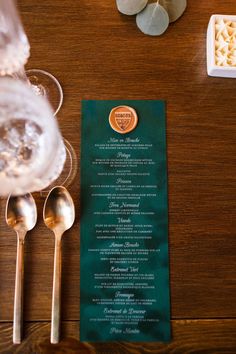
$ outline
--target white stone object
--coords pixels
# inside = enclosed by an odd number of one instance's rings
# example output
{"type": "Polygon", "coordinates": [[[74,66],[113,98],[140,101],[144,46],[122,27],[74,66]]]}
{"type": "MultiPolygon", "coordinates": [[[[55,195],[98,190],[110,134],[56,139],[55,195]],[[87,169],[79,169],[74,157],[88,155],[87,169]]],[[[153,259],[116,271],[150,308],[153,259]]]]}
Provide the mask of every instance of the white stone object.
{"type": "Polygon", "coordinates": [[[116,0],[117,7],[119,11],[123,14],[128,15],[135,15],[142,11],[146,6],[148,2],[148,0],[116,0]]]}
{"type": "Polygon", "coordinates": [[[169,18],[170,23],[175,21],[180,17],[181,17],[185,10],[186,10],[187,4],[187,0],[160,0],[159,2],[166,10],[168,12],[169,18]]]}
{"type": "Polygon", "coordinates": [[[164,7],[159,4],[159,2],[155,3],[153,3],[148,5],[145,9],[136,16],[136,22],[139,29],[145,34],[153,36],[157,36],[160,35],[165,32],[169,25],[169,17],[167,12],[164,8],[164,7]]]}

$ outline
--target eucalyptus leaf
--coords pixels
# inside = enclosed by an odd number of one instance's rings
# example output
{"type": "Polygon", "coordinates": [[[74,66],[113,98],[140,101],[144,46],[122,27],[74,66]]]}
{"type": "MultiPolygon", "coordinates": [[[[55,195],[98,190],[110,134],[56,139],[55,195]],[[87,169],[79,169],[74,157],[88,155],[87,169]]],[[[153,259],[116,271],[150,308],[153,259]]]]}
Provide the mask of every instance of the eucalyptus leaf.
{"type": "Polygon", "coordinates": [[[161,35],[161,34],[165,32],[169,25],[169,17],[167,12],[164,7],[159,4],[158,0],[157,3],[153,3],[148,5],[145,9],[136,16],[136,22],[139,29],[144,33],[148,35],[155,36],[161,35]]]}
{"type": "Polygon", "coordinates": [[[187,6],[187,0],[160,0],[159,3],[165,8],[168,13],[170,22],[173,22],[177,20],[184,12],[187,6]]]}
{"type": "Polygon", "coordinates": [[[133,15],[137,14],[143,10],[147,4],[148,2],[148,0],[116,0],[117,7],[120,12],[126,15],[133,15]]]}

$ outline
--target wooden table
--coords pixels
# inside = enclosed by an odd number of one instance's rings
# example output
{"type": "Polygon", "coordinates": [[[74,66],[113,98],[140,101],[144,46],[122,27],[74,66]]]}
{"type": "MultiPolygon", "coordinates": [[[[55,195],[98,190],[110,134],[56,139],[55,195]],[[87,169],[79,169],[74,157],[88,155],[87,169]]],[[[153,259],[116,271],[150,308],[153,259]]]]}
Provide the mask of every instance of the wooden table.
{"type": "Polygon", "coordinates": [[[163,36],[154,38],[143,35],[135,26],[135,18],[123,16],[117,12],[114,0],[49,0],[45,1],[21,0],[19,4],[24,24],[32,47],[31,56],[26,68],[41,68],[54,73],[63,86],[65,97],[58,118],[63,134],[74,146],[79,158],[80,140],[80,115],[82,99],[165,99],[167,103],[169,194],[169,233],[173,340],[168,346],[156,343],[130,344],[125,343],[81,344],[79,340],[79,174],[70,188],[76,204],[76,225],[64,236],[63,245],[62,342],[52,347],[49,342],[54,240],[50,231],[45,228],[42,221],[43,198],[37,198],[39,217],[38,227],[28,235],[26,243],[25,272],[24,342],[18,346],[12,346],[12,324],[16,245],[16,235],[6,227],[4,219],[5,199],[0,201],[1,214],[0,261],[0,353],[93,353],[106,354],[141,353],[236,353],[236,142],[236,81],[232,79],[210,78],[206,73],[205,39],[207,26],[211,13],[235,14],[236,8],[233,0],[218,1],[188,0],[188,10],[179,21],[171,25],[163,36]]]}

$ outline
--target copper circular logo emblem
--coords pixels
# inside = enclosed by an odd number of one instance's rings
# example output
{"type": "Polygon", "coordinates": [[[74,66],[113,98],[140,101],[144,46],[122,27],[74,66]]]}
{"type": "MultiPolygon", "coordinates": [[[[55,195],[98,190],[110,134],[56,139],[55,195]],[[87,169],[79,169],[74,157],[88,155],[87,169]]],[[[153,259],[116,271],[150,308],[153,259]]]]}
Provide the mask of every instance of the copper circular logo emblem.
{"type": "Polygon", "coordinates": [[[132,108],[128,106],[119,106],[114,108],[113,108],[109,116],[109,122],[112,128],[112,129],[121,134],[125,134],[130,132],[136,128],[138,121],[138,119],[136,111],[132,108]]]}

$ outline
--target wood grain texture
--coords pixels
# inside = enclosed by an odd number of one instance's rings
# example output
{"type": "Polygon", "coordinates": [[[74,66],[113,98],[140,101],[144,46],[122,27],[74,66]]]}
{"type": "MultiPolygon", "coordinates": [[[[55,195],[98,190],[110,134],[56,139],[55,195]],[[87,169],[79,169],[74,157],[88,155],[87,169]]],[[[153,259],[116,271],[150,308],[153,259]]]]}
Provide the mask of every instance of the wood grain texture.
{"type": "MultiPolygon", "coordinates": [[[[49,0],[45,1],[19,0],[23,20],[32,48],[27,68],[40,68],[52,72],[61,82],[64,92],[64,103],[58,118],[63,135],[72,143],[79,157],[80,143],[80,108],[82,99],[163,99],[167,101],[167,125],[169,192],[169,229],[172,319],[225,318],[236,318],[236,312],[236,142],[235,79],[209,78],[206,73],[205,43],[207,26],[211,13],[235,14],[235,2],[231,0],[219,1],[189,0],[187,10],[182,18],[170,26],[167,32],[159,38],[152,38],[144,35],[137,29],[134,18],[121,15],[116,10],[115,1],[101,0],[49,0]]],[[[53,264],[54,237],[42,223],[42,208],[44,199],[36,195],[39,214],[38,226],[27,236],[25,255],[25,321],[50,320],[53,264]]],[[[76,204],[76,225],[63,237],[62,314],[63,320],[79,320],[79,313],[79,172],[70,190],[76,204]]],[[[0,199],[0,224],[1,228],[0,247],[0,321],[12,321],[16,244],[16,237],[5,224],[4,218],[5,200],[0,199]]],[[[235,321],[217,323],[208,321],[207,326],[217,344],[221,353],[220,345],[229,342],[229,353],[235,343],[235,321]]],[[[194,352],[201,353],[195,349],[202,343],[200,339],[194,344],[194,330],[188,347],[183,346],[188,337],[185,331],[176,334],[186,353],[194,352]],[[194,349],[190,350],[191,342],[194,349]]],[[[38,335],[27,341],[33,348],[38,335]]],[[[114,348],[110,350],[105,348],[100,353],[116,353],[114,348]]],[[[147,353],[150,347],[143,346],[140,353],[147,353]]],[[[43,324],[39,331],[39,338],[44,331],[43,324]]],[[[203,336],[208,335],[201,326],[203,336]]],[[[116,349],[121,353],[122,344],[116,349]]],[[[50,330],[46,324],[45,334],[50,330]]],[[[78,344],[72,340],[71,346],[78,344]]]]}
{"type": "Polygon", "coordinates": [[[218,353],[225,354],[235,354],[236,346],[236,320],[193,320],[183,320],[181,321],[172,321],[173,336],[173,340],[170,344],[152,343],[126,343],[122,342],[106,343],[82,343],[78,341],[79,326],[79,322],[66,322],[62,323],[62,340],[60,344],[56,345],[50,344],[50,324],[47,322],[27,323],[25,327],[25,334],[26,338],[20,346],[13,345],[11,341],[12,327],[9,323],[0,325],[1,334],[0,353],[9,354],[15,353],[20,354],[58,354],[62,353],[77,354],[150,354],[162,354],[167,353],[184,354],[195,353],[214,354],[218,353]]]}

